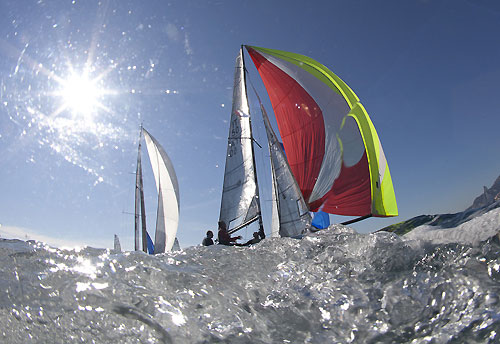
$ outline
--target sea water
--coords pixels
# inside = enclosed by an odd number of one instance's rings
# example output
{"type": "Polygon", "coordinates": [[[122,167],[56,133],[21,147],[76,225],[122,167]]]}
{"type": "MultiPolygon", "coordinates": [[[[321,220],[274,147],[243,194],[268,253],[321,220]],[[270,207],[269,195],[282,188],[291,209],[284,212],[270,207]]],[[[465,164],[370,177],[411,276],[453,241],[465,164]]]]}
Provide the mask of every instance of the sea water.
{"type": "Polygon", "coordinates": [[[269,238],[251,247],[190,247],[180,251],[157,256],[136,252],[121,253],[88,247],[80,250],[65,250],[52,248],[42,243],[2,239],[0,243],[0,343],[449,343],[500,343],[500,242],[495,234],[500,228],[500,214],[497,210],[496,222],[485,214],[467,227],[471,232],[484,234],[468,242],[435,242],[427,229],[424,236],[400,237],[389,233],[359,234],[349,227],[337,225],[327,230],[308,235],[301,239],[269,238]]]}

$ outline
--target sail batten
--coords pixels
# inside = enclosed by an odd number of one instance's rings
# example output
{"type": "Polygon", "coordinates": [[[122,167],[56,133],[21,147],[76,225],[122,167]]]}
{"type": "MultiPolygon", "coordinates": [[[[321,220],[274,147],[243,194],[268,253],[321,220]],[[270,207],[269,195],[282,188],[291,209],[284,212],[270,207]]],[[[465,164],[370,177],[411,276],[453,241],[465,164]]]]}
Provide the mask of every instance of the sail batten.
{"type": "Polygon", "coordinates": [[[379,139],[372,122],[357,96],[345,82],[320,63],[303,55],[265,48],[246,46],[249,53],[264,83],[271,101],[285,149],[290,168],[309,207],[313,212],[320,209],[328,213],[353,216],[397,216],[397,206],[389,170],[379,139]]]}

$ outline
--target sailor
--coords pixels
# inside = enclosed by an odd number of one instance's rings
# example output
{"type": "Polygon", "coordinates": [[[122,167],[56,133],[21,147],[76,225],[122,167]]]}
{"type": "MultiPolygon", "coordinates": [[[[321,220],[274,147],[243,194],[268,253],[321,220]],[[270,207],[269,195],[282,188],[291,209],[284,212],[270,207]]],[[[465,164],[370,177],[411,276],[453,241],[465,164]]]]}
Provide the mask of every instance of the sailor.
{"type": "Polygon", "coordinates": [[[225,222],[221,221],[218,222],[219,227],[218,236],[218,243],[224,245],[238,245],[235,240],[241,239],[241,236],[233,237],[230,236],[227,230],[227,228],[225,222]]]}
{"type": "MultiPolygon", "coordinates": [[[[257,232],[261,240],[264,239],[265,239],[266,236],[264,232],[264,229],[261,223],[260,226],[260,227],[258,232],[257,232]]],[[[255,232],[254,234],[254,239],[255,237],[255,232]]]]}
{"type": "Polygon", "coordinates": [[[214,245],[214,243],[212,239],[213,237],[213,232],[210,230],[208,230],[206,234],[206,237],[203,239],[202,244],[203,246],[207,246],[214,245]]]}
{"type": "Polygon", "coordinates": [[[261,240],[260,236],[260,231],[258,232],[254,232],[253,234],[253,238],[244,244],[245,246],[249,246],[253,244],[259,243],[261,240]]]}

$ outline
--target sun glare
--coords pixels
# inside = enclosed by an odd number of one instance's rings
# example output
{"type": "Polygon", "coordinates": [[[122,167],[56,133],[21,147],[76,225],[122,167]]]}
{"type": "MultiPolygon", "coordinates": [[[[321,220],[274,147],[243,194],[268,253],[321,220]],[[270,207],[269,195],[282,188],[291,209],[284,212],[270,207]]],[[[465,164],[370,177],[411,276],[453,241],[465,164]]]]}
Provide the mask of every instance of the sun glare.
{"type": "Polygon", "coordinates": [[[100,105],[99,100],[102,95],[102,93],[95,80],[91,80],[85,75],[72,74],[67,80],[63,81],[61,85],[62,87],[60,94],[63,102],[63,107],[70,110],[75,114],[80,114],[86,116],[88,116],[95,112],[100,105]]]}

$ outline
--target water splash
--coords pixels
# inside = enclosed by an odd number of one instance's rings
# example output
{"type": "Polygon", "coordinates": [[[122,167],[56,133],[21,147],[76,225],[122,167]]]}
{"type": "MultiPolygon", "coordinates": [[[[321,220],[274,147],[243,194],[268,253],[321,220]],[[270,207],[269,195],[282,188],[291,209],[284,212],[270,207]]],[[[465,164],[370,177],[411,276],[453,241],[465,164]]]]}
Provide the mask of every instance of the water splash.
{"type": "Polygon", "coordinates": [[[4,240],[0,244],[0,257],[3,293],[0,297],[2,330],[0,335],[14,343],[26,343],[30,336],[41,342],[78,342],[82,341],[134,343],[141,342],[165,343],[228,342],[245,343],[256,342],[367,343],[388,342],[411,343],[431,341],[436,343],[463,342],[494,343],[497,339],[500,323],[499,283],[500,243],[496,237],[474,244],[436,244],[421,242],[420,246],[388,233],[362,235],[347,227],[337,226],[330,230],[316,233],[299,240],[284,238],[267,239],[252,247],[190,247],[183,251],[157,256],[149,256],[140,252],[116,253],[109,250],[85,248],[76,251],[55,249],[39,243],[4,240]]]}

